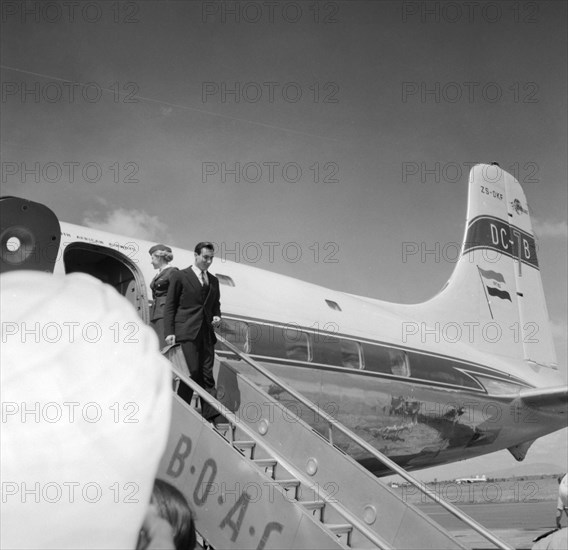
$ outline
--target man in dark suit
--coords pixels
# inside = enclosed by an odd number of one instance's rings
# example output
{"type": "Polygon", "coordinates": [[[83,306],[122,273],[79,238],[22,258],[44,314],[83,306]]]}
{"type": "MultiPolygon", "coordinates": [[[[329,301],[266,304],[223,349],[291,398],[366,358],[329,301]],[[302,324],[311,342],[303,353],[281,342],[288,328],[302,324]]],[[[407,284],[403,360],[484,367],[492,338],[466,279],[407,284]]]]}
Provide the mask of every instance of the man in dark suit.
{"type": "MultiPolygon", "coordinates": [[[[202,241],[196,245],[194,252],[194,265],[172,273],[164,310],[164,329],[166,336],[166,344],[170,345],[180,343],[192,379],[204,388],[207,392],[216,397],[215,381],[213,375],[215,337],[214,328],[220,325],[221,319],[219,281],[215,276],[207,272],[214,258],[214,248],[212,243],[202,241]]],[[[208,420],[212,420],[219,413],[202,400],[202,415],[208,420]]],[[[186,401],[190,400],[193,392],[189,392],[189,396],[180,394],[186,401]]]]}

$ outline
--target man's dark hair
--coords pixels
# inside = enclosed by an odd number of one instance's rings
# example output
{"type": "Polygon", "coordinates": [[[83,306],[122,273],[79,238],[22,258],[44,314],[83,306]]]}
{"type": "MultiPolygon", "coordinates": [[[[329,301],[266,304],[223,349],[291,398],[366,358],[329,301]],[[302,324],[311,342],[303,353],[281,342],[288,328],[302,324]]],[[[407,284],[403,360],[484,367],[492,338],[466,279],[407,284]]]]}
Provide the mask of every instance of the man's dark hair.
{"type": "Polygon", "coordinates": [[[194,250],[195,254],[200,255],[203,248],[209,249],[214,251],[214,245],[210,242],[200,242],[196,245],[194,250]]]}

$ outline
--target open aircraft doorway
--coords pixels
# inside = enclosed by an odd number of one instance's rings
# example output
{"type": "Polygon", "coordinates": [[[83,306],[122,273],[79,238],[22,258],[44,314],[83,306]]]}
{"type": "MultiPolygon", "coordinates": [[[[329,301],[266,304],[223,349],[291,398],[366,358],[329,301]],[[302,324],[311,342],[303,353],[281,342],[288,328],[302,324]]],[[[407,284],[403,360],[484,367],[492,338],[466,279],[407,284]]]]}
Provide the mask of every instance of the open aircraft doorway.
{"type": "Polygon", "coordinates": [[[143,277],[137,268],[130,259],[121,253],[107,248],[102,249],[98,246],[84,243],[71,243],[65,248],[63,259],[66,273],[80,272],[89,274],[114,287],[117,291],[131,302],[144,322],[149,323],[148,299],[146,293],[146,285],[143,277]]]}

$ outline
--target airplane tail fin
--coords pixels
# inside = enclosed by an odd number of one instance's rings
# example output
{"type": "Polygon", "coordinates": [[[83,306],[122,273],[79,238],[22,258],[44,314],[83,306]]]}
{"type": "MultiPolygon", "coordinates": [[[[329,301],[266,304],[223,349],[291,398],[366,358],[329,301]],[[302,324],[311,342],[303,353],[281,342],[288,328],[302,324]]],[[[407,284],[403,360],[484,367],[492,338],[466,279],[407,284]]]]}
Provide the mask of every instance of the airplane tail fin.
{"type": "Polygon", "coordinates": [[[536,244],[525,194],[518,181],[497,165],[478,164],[472,168],[470,174],[467,219],[464,239],[459,259],[451,277],[439,294],[420,306],[429,322],[447,323],[449,335],[461,330],[461,339],[484,351],[516,359],[523,359],[534,367],[542,366],[556,368],[557,362],[536,251],[536,244]]]}

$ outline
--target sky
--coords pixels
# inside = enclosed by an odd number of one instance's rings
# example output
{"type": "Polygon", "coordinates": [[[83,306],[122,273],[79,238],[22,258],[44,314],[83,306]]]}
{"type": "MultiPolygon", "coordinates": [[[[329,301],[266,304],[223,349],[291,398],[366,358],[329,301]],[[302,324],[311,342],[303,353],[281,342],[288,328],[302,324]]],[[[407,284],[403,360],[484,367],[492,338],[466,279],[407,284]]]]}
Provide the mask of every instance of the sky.
{"type": "MultiPolygon", "coordinates": [[[[399,1],[123,1],[27,2],[2,0],[0,74],[2,81],[1,115],[2,195],[15,195],[46,204],[63,220],[186,248],[203,239],[219,243],[218,261],[225,257],[342,291],[400,303],[419,303],[436,294],[452,273],[465,222],[469,165],[495,161],[518,178],[527,195],[538,244],[539,260],[561,371],[566,377],[567,339],[567,4],[559,1],[439,2],[399,1]],[[410,242],[422,253],[405,256],[410,242]]],[[[422,477],[440,479],[503,469],[516,463],[506,450],[486,457],[425,471],[422,477]]],[[[525,461],[564,463],[568,452],[567,429],[535,442],[525,461]]]]}

